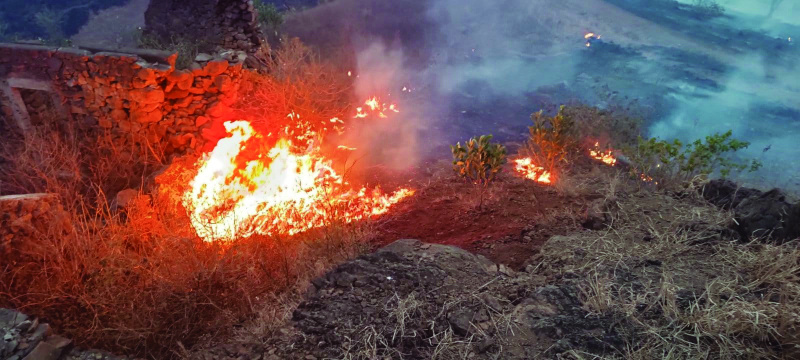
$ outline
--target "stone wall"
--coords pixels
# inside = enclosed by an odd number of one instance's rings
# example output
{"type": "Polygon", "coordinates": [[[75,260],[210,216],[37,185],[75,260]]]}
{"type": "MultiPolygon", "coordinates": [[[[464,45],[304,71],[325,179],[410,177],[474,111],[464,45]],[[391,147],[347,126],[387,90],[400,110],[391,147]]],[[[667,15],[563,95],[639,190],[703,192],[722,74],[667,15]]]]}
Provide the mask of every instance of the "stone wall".
{"type": "Polygon", "coordinates": [[[169,42],[175,39],[201,39],[208,43],[207,48],[201,50],[211,50],[216,46],[227,49],[241,50],[251,54],[255,52],[261,47],[263,35],[260,28],[252,0],[208,0],[204,1],[182,0],[159,0],[151,2],[145,14],[145,29],[147,34],[158,38],[165,42],[169,42]]]}
{"type": "Polygon", "coordinates": [[[246,56],[243,51],[228,51],[212,56],[204,54],[189,70],[175,70],[175,55],[145,51],[134,53],[95,52],[73,48],[56,48],[34,45],[0,44],[0,102],[4,116],[12,120],[14,127],[24,132],[32,128],[30,108],[40,106],[43,94],[49,94],[56,118],[61,119],[59,126],[69,125],[92,136],[109,136],[115,145],[140,145],[144,148],[157,148],[169,154],[196,148],[204,143],[203,132],[215,117],[223,116],[234,101],[246,56]],[[29,94],[34,90],[38,92],[35,97],[29,94]]]}
{"type": "Polygon", "coordinates": [[[0,257],[7,259],[12,266],[16,260],[25,259],[28,255],[44,253],[35,247],[43,245],[42,241],[49,236],[60,239],[69,237],[73,232],[72,226],[69,215],[64,210],[58,196],[54,194],[41,194],[32,194],[0,196],[0,257]]]}

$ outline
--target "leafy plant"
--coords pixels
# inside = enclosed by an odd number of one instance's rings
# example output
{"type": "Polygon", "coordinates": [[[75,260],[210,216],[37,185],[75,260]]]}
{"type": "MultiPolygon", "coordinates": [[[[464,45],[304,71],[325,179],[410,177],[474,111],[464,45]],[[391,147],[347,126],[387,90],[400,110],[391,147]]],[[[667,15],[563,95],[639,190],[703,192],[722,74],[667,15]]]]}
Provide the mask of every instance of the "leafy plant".
{"type": "Polygon", "coordinates": [[[569,155],[577,149],[577,137],[575,124],[571,117],[565,114],[565,107],[561,106],[558,113],[553,117],[548,117],[544,116],[542,111],[533,114],[531,118],[533,122],[533,126],[529,127],[530,137],[526,145],[525,151],[550,172],[560,163],[569,161],[569,155]]]}
{"type": "Polygon", "coordinates": [[[628,151],[632,156],[634,169],[637,173],[663,180],[674,179],[679,181],[689,179],[696,176],[707,176],[717,172],[724,177],[729,176],[732,171],[755,171],[762,165],[754,159],[748,162],[738,162],[732,159],[730,154],[748,147],[750,143],[732,138],[732,130],[722,134],[717,133],[695,141],[686,145],[677,139],[670,142],[653,138],[645,140],[640,137],[636,148],[632,151],[628,151]]]}
{"type": "Polygon", "coordinates": [[[35,23],[44,30],[47,35],[47,42],[53,44],[61,44],[66,38],[63,29],[64,13],[49,8],[45,8],[34,15],[35,23]]]}
{"type": "Polygon", "coordinates": [[[266,27],[269,31],[274,33],[277,32],[284,21],[283,15],[273,3],[266,3],[262,0],[254,0],[254,6],[258,14],[258,21],[266,27]]]}
{"type": "Polygon", "coordinates": [[[454,170],[462,177],[487,187],[501,170],[506,161],[506,148],[502,145],[491,142],[492,135],[484,135],[477,138],[473,138],[469,140],[463,145],[459,142],[455,146],[451,146],[453,157],[454,170]]]}

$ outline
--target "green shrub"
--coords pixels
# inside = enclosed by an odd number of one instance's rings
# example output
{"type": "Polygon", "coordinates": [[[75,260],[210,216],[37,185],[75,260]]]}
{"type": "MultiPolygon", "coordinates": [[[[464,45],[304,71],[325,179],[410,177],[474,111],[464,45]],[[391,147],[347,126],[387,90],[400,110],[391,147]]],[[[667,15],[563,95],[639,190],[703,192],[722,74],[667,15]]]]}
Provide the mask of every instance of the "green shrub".
{"type": "Polygon", "coordinates": [[[695,141],[684,146],[679,140],[667,141],[652,138],[645,140],[640,138],[634,150],[625,152],[630,154],[636,176],[644,175],[663,181],[672,179],[682,181],[690,179],[696,176],[707,176],[717,172],[724,177],[729,176],[732,171],[756,171],[761,165],[758,161],[740,162],[731,158],[731,154],[748,147],[750,143],[732,138],[732,130],[722,134],[717,133],[695,141]]]}
{"type": "Polygon", "coordinates": [[[46,43],[50,45],[69,45],[68,40],[63,30],[64,17],[64,13],[50,8],[45,8],[34,15],[35,22],[47,35],[46,43]]]}
{"type": "Polygon", "coordinates": [[[491,142],[492,135],[484,135],[477,138],[473,138],[469,140],[462,146],[459,141],[455,146],[451,146],[453,157],[454,170],[462,177],[485,187],[492,181],[501,170],[506,161],[506,148],[502,145],[491,142]]]}
{"type": "Polygon", "coordinates": [[[530,136],[525,148],[525,152],[548,171],[553,171],[557,166],[560,163],[569,161],[569,156],[577,150],[578,140],[578,136],[574,122],[571,117],[565,114],[565,107],[561,106],[557,115],[553,117],[548,117],[544,116],[542,111],[533,114],[531,118],[533,122],[533,126],[529,127],[530,136]]]}
{"type": "Polygon", "coordinates": [[[254,6],[258,14],[258,19],[259,23],[263,24],[268,31],[273,32],[277,32],[284,21],[283,15],[273,3],[264,3],[263,0],[254,0],[254,6]]]}

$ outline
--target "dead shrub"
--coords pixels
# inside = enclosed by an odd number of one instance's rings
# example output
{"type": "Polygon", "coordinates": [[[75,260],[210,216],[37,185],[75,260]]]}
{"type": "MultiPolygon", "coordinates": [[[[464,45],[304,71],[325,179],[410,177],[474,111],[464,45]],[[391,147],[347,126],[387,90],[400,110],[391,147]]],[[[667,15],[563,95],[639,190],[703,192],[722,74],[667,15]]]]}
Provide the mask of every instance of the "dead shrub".
{"type": "Polygon", "coordinates": [[[339,130],[336,122],[330,122],[334,118],[342,118],[350,109],[350,81],[344,71],[327,62],[322,61],[312,49],[304,45],[297,39],[290,39],[284,41],[267,61],[264,73],[251,71],[245,72],[244,80],[239,90],[238,103],[234,106],[236,118],[250,121],[257,128],[277,134],[282,131],[290,138],[306,142],[294,145],[307,146],[309,142],[319,140],[314,138],[307,138],[307,134],[311,133],[321,136],[332,130],[339,130]]]}

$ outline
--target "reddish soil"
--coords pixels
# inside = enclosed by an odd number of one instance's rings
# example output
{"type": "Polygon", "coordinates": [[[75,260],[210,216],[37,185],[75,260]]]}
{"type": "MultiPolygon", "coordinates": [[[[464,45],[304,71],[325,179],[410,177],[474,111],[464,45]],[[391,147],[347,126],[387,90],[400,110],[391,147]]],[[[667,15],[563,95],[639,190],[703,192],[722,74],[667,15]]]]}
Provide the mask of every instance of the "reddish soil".
{"type": "Polygon", "coordinates": [[[430,174],[426,183],[417,184],[415,196],[396,206],[391,215],[379,223],[375,243],[377,247],[385,245],[399,239],[410,238],[432,243],[454,245],[485,256],[494,261],[518,269],[524,267],[527,260],[534,255],[545,241],[555,235],[564,235],[579,229],[587,199],[566,197],[560,194],[551,186],[543,185],[514,176],[510,169],[502,173],[485,192],[483,204],[480,204],[480,187],[464,182],[445,169],[441,169],[438,174],[430,174]]]}

